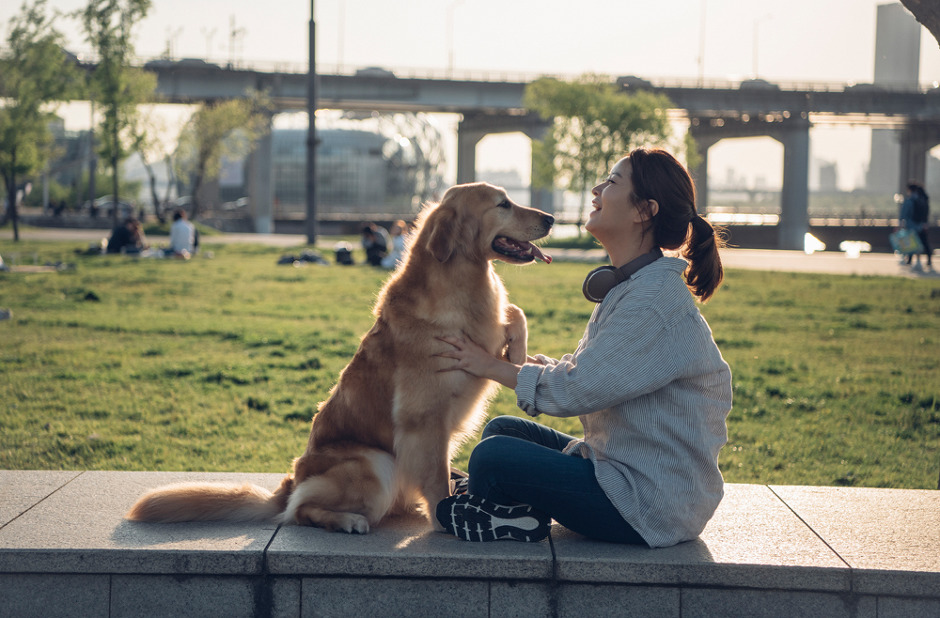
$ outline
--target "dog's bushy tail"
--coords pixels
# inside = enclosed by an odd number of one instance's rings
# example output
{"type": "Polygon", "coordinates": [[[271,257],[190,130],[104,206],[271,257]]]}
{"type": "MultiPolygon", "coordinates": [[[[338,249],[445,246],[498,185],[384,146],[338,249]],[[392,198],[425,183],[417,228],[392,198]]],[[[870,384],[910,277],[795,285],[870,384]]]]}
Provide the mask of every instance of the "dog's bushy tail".
{"type": "Polygon", "coordinates": [[[157,488],[140,497],[126,515],[127,519],[134,521],[164,523],[195,521],[262,521],[271,520],[283,510],[287,498],[284,489],[290,485],[286,480],[275,493],[250,483],[241,485],[222,483],[181,483],[157,488]]]}

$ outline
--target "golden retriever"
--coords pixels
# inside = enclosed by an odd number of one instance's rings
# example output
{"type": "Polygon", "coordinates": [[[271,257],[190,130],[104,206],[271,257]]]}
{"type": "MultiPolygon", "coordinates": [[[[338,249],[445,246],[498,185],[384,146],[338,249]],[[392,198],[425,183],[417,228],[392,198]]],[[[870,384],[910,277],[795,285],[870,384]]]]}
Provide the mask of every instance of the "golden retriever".
{"type": "Polygon", "coordinates": [[[274,493],[254,485],[182,484],[155,489],[139,499],[126,516],[130,520],[158,522],[209,520],[276,520],[364,534],[388,515],[422,510],[440,530],[433,514],[436,504],[449,495],[449,464],[456,447],[484,421],[486,405],[497,384],[459,371],[447,371],[447,359],[436,356],[445,346],[438,337],[464,336],[518,364],[526,360],[526,326],[523,311],[508,302],[506,291],[490,262],[496,259],[515,264],[552,260],[530,242],[548,235],[554,220],[548,213],[514,204],[504,190],[483,182],[450,187],[438,205],[427,206],[418,218],[418,226],[401,267],[392,274],[379,295],[373,311],[376,321],[315,416],[305,452],[293,462],[293,470],[274,493]]]}

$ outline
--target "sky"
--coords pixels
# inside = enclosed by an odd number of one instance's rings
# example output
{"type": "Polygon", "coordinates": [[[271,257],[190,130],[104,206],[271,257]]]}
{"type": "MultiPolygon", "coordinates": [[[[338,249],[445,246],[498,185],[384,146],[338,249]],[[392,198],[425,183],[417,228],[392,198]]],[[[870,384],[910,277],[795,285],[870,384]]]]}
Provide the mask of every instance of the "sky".
{"type": "MultiPolygon", "coordinates": [[[[367,66],[382,66],[401,73],[466,73],[497,78],[533,77],[542,74],[575,76],[586,72],[659,78],[735,80],[757,77],[777,82],[867,83],[873,79],[876,9],[880,0],[660,0],[652,3],[623,0],[542,0],[538,3],[508,0],[410,0],[406,3],[371,0],[276,0],[154,0],[151,12],[135,29],[137,55],[150,58],[171,51],[173,56],[303,66],[308,60],[308,27],[312,7],[316,26],[316,55],[318,72],[350,71],[367,66]]],[[[768,138],[723,141],[710,151],[710,175],[723,178],[728,168],[742,176],[778,186],[782,165],[782,148],[768,138]]],[[[817,127],[811,137],[811,158],[838,162],[840,186],[848,188],[860,181],[871,143],[865,129],[817,127]]],[[[518,137],[486,138],[478,149],[478,169],[520,167],[527,175],[528,141],[518,137]]],[[[940,47],[927,30],[922,28],[920,82],[940,81],[940,47]]],[[[58,22],[73,52],[89,49],[74,19],[58,22]]],[[[20,0],[0,2],[0,25],[5,39],[8,19],[18,11],[20,0]]],[[[84,0],[48,0],[48,5],[67,12],[83,7],[84,0]]]]}

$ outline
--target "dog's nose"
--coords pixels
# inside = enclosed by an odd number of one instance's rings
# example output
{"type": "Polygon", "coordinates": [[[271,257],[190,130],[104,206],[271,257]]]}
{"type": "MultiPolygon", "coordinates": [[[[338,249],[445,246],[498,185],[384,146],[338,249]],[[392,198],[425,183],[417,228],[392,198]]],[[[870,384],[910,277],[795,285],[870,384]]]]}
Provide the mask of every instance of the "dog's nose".
{"type": "Polygon", "coordinates": [[[547,214],[543,216],[543,224],[544,224],[546,228],[548,228],[552,227],[556,219],[552,216],[547,214]]]}

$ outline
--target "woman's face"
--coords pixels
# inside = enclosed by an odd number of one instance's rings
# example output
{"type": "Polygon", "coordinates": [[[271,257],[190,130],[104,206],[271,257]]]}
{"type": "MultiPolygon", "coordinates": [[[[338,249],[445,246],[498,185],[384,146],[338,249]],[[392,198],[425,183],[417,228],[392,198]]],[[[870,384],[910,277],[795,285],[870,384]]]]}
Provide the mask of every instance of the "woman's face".
{"type": "Polygon", "coordinates": [[[607,178],[592,189],[594,210],[590,214],[584,228],[603,244],[609,241],[624,240],[630,238],[641,229],[638,224],[641,222],[637,208],[632,199],[633,189],[631,178],[631,166],[629,158],[625,157],[616,163],[607,178]]]}

